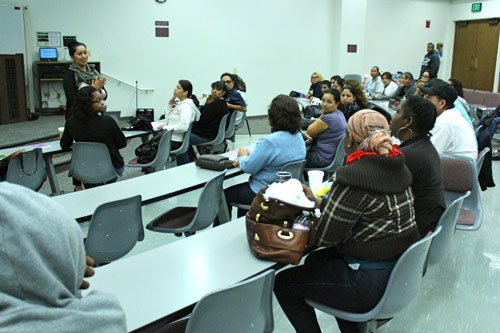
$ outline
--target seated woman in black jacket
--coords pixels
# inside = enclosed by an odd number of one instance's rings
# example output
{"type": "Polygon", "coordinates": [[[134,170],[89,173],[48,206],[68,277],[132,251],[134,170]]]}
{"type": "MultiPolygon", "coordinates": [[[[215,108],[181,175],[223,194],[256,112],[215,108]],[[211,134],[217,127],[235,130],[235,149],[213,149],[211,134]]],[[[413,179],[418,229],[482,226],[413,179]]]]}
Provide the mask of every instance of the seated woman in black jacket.
{"type": "Polygon", "coordinates": [[[211,84],[211,93],[204,105],[200,107],[200,113],[201,113],[199,121],[193,123],[193,127],[190,136],[190,146],[187,153],[188,157],[191,162],[195,160],[196,156],[192,146],[211,141],[216,138],[221,120],[229,111],[225,100],[225,96],[228,90],[226,85],[221,81],[216,81],[211,84]]]}
{"type": "Polygon", "coordinates": [[[414,205],[417,225],[421,236],[426,236],[429,231],[433,231],[446,207],[444,198],[440,160],[439,155],[430,140],[430,131],[434,126],[436,118],[436,110],[432,102],[419,96],[411,96],[404,102],[393,116],[390,127],[393,136],[398,138],[401,142],[400,149],[405,154],[405,162],[412,175],[413,180],[411,186],[414,196],[414,205]]]}
{"type": "Polygon", "coordinates": [[[122,175],[124,170],[124,163],[123,159],[118,150],[127,146],[126,138],[116,122],[110,117],[103,114],[105,107],[101,93],[92,86],[87,86],[80,89],[76,95],[72,109],[72,113],[66,122],[64,131],[60,141],[60,144],[63,149],[69,149],[74,141],[93,142],[97,142],[104,143],[108,148],[113,166],[118,175],[122,175]]]}

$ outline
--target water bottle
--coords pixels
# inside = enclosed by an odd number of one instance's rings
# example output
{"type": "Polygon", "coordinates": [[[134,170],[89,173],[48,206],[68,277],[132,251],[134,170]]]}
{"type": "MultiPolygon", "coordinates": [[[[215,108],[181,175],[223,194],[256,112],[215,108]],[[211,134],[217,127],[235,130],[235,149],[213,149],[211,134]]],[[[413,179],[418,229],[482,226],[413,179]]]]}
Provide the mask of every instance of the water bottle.
{"type": "Polygon", "coordinates": [[[284,171],[280,171],[275,173],[275,183],[283,183],[291,179],[292,178],[292,174],[290,172],[284,171]]]}
{"type": "Polygon", "coordinates": [[[292,229],[302,230],[306,230],[304,231],[310,230],[311,223],[310,218],[308,214],[300,214],[295,220],[293,224],[292,229]]]}

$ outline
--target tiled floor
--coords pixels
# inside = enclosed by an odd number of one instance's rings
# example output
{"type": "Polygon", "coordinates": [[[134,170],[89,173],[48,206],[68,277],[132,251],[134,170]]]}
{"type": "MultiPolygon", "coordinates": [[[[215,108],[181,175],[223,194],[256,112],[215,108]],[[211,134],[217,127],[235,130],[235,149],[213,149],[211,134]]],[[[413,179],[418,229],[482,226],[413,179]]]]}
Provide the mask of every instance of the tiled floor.
{"type": "MultiPolygon", "coordinates": [[[[484,215],[483,226],[476,232],[457,231],[451,251],[444,261],[439,266],[430,268],[425,277],[421,292],[408,308],[395,317],[391,322],[381,328],[382,332],[500,332],[500,225],[499,221],[500,211],[500,185],[482,193],[484,215]]],[[[156,216],[170,208],[179,205],[196,205],[200,190],[174,198],[148,205],[143,207],[144,225],[156,216]]],[[[155,233],[146,230],[145,240],[139,243],[128,255],[129,256],[178,240],[174,235],[155,233]]],[[[275,332],[292,332],[294,331],[274,298],[275,332]]],[[[317,314],[323,332],[339,332],[334,318],[323,314],[317,314]]],[[[262,136],[254,135],[250,138],[246,135],[239,135],[235,146],[243,146],[255,142],[262,136]]],[[[65,170],[57,175],[65,190],[70,191],[71,186],[65,170]]],[[[225,182],[226,187],[246,180],[247,176],[243,175],[225,182]]],[[[500,175],[500,162],[493,161],[493,175],[500,175]]],[[[86,232],[87,224],[83,223],[81,228],[86,232]]],[[[138,175],[125,173],[125,178],[138,175]]],[[[130,147],[129,154],[134,150],[130,147]]],[[[500,183],[500,177],[496,178],[500,183]]]]}

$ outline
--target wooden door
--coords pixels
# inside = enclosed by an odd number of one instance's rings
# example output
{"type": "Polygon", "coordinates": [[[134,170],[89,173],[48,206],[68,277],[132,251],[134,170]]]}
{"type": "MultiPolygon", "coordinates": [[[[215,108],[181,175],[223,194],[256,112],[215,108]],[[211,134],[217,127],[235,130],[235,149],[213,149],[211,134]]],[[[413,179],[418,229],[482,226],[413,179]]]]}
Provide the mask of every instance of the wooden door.
{"type": "Polygon", "coordinates": [[[0,55],[0,124],[5,124],[18,122],[27,120],[27,109],[25,88],[23,57],[22,53],[16,55],[0,55]]]}
{"type": "Polygon", "coordinates": [[[453,51],[452,77],[459,79],[465,88],[492,91],[495,75],[495,70],[497,54],[499,34],[499,27],[498,20],[495,19],[491,20],[483,20],[464,22],[456,22],[454,52],[453,51]]]}
{"type": "Polygon", "coordinates": [[[498,20],[492,20],[488,21],[484,21],[478,25],[477,39],[476,46],[474,64],[473,63],[474,77],[472,87],[476,89],[488,91],[493,91],[493,87],[495,76],[495,70],[499,37],[499,27],[498,20]]]}
{"type": "Polygon", "coordinates": [[[457,22],[455,29],[455,38],[453,54],[452,73],[452,77],[461,81],[464,87],[472,87],[473,81],[473,61],[475,56],[477,28],[477,24],[473,22],[457,22]]]}

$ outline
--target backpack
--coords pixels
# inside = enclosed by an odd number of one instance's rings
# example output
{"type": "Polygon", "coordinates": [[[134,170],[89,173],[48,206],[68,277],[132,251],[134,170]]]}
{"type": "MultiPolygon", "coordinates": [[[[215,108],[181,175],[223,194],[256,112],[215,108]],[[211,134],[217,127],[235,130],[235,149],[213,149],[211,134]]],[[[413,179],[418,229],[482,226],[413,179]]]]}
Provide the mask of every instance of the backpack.
{"type": "Polygon", "coordinates": [[[134,118],[130,121],[131,125],[127,128],[122,128],[122,130],[135,131],[148,131],[153,132],[153,128],[150,121],[144,117],[138,116],[134,118]]]}
{"type": "Polygon", "coordinates": [[[154,135],[147,143],[142,144],[135,149],[135,153],[138,158],[137,162],[141,164],[146,164],[152,162],[155,158],[157,154],[158,150],[159,143],[162,137],[167,131],[161,130],[154,135]]]}

